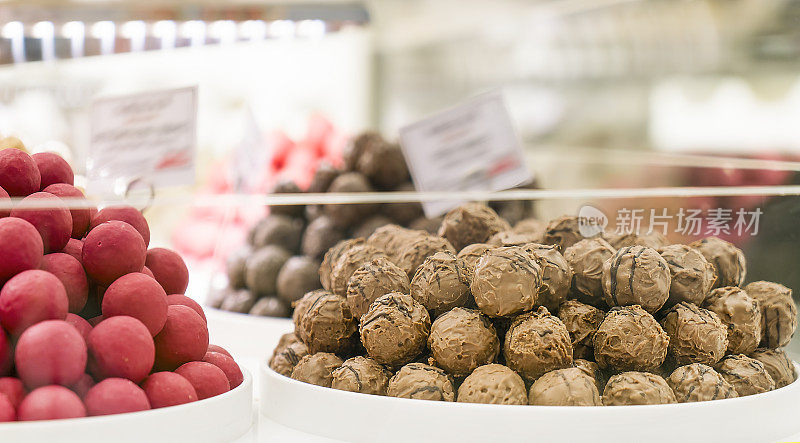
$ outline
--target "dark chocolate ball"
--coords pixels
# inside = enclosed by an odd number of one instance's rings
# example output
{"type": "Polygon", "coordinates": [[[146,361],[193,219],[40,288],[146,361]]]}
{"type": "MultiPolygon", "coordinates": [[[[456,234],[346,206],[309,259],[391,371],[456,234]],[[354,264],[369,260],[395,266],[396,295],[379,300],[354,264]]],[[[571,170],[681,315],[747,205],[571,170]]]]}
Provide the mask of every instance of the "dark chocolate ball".
{"type": "Polygon", "coordinates": [[[340,229],[336,227],[330,217],[324,216],[320,216],[309,224],[303,235],[301,250],[304,255],[315,258],[321,258],[327,251],[331,247],[344,238],[344,234],[340,229]]]}
{"type": "Polygon", "coordinates": [[[286,250],[278,246],[269,245],[255,251],[246,261],[246,285],[250,291],[257,295],[263,296],[268,295],[274,295],[277,291],[277,281],[278,273],[290,256],[286,250]]]}
{"type": "Polygon", "coordinates": [[[283,215],[278,215],[272,214],[257,224],[253,232],[253,247],[260,248],[269,245],[277,245],[291,252],[299,251],[300,242],[303,232],[304,224],[302,220],[283,215]]]}
{"type": "Polygon", "coordinates": [[[276,297],[263,297],[255,303],[249,312],[250,315],[276,317],[290,317],[290,309],[288,305],[276,297]]]}
{"type": "Polygon", "coordinates": [[[341,172],[341,171],[335,168],[329,162],[321,162],[318,166],[313,176],[307,192],[312,193],[322,193],[327,192],[331,184],[341,172]]]}
{"type": "Polygon", "coordinates": [[[252,292],[245,289],[235,290],[228,292],[222,301],[219,307],[222,310],[241,313],[248,313],[252,308],[256,302],[257,298],[252,292]]]}
{"type": "Polygon", "coordinates": [[[229,255],[226,262],[226,270],[230,287],[236,289],[244,288],[246,285],[246,260],[253,252],[251,248],[247,246],[243,246],[229,255]]]}
{"type": "MultiPolygon", "coordinates": [[[[270,205],[269,208],[271,214],[278,214],[296,217],[302,216],[304,209],[303,205],[282,205],[278,206],[274,205],[270,205]]],[[[302,191],[296,183],[290,180],[281,180],[273,187],[269,194],[279,194],[302,193],[302,191]]]]}
{"type": "Polygon", "coordinates": [[[283,266],[280,271],[277,278],[277,291],[278,297],[288,304],[300,299],[306,293],[322,287],[320,281],[318,273],[319,269],[319,262],[312,258],[305,256],[295,256],[288,259],[283,266]]]}
{"type": "MultiPolygon", "coordinates": [[[[365,215],[375,212],[376,205],[372,204],[328,204],[324,206],[324,213],[331,218],[335,225],[346,230],[362,220],[365,215]]],[[[329,189],[329,192],[336,193],[371,192],[373,189],[364,175],[356,172],[341,174],[334,180],[329,189]]]]}
{"type": "MultiPolygon", "coordinates": [[[[418,202],[405,202],[401,203],[389,203],[384,205],[382,212],[397,223],[406,226],[416,219],[423,217],[423,212],[421,204],[418,202]]],[[[417,192],[412,182],[405,182],[393,190],[397,192],[417,192]]],[[[438,229],[438,224],[435,228],[438,229]]]]}

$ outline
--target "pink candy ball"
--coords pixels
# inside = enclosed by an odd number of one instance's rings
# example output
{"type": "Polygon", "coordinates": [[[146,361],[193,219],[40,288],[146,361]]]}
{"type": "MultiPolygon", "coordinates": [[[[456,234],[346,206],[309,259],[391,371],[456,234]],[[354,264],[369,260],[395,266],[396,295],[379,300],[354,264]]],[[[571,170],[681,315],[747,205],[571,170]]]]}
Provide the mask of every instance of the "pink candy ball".
{"type": "Polygon", "coordinates": [[[171,250],[163,248],[154,248],[147,251],[146,258],[146,265],[154,275],[155,278],[168,294],[184,294],[188,286],[189,278],[189,274],[187,266],[179,254],[171,250]]]}
{"type": "Polygon", "coordinates": [[[69,164],[60,156],[54,153],[49,152],[35,153],[31,156],[36,164],[40,174],[40,188],[43,189],[53,184],[62,183],[71,185],[74,184],[74,174],[69,164]]]}
{"type": "Polygon", "coordinates": [[[57,385],[51,385],[38,388],[29,393],[22,402],[17,410],[18,420],[23,421],[46,420],[78,418],[86,416],[86,410],[83,403],[77,394],[65,387],[57,385]]]}
{"type": "Polygon", "coordinates": [[[119,221],[111,221],[102,224],[92,229],[85,239],[82,251],[82,262],[87,273],[91,278],[103,285],[110,285],[113,281],[126,274],[133,272],[139,272],[145,264],[146,246],[140,234],[127,223],[119,221]]]}
{"type": "Polygon", "coordinates": [[[147,327],[135,318],[126,316],[117,316],[104,320],[95,326],[89,334],[88,346],[91,354],[91,367],[96,378],[103,378],[114,377],[125,378],[137,383],[144,379],[152,369],[155,355],[153,340],[147,327]]]}
{"type": "Polygon", "coordinates": [[[48,207],[40,208],[27,208],[15,207],[11,212],[11,216],[21,218],[31,223],[39,233],[46,253],[60,251],[65,247],[72,234],[72,217],[69,210],[59,197],[46,192],[37,192],[24,198],[19,205],[23,205],[27,202],[45,203],[48,207]]]}
{"type": "Polygon", "coordinates": [[[157,372],[150,375],[142,384],[142,386],[150,402],[152,409],[178,405],[193,402],[198,400],[197,394],[192,384],[181,375],[171,372],[157,372]]]}
{"type": "Polygon", "coordinates": [[[39,191],[41,182],[41,176],[36,163],[27,153],[17,149],[5,149],[0,151],[0,185],[10,196],[17,197],[23,197],[39,191]]]}
{"type": "Polygon", "coordinates": [[[109,318],[121,315],[126,315],[140,320],[154,337],[163,327],[167,318],[167,296],[162,287],[153,278],[141,273],[131,273],[123,276],[113,282],[106,290],[103,296],[101,307],[104,318],[109,318]]]}
{"type": "Polygon", "coordinates": [[[28,270],[16,275],[7,282],[0,291],[0,324],[13,335],[17,336],[30,326],[45,320],[64,320],[68,311],[68,299],[64,286],[58,278],[48,272],[40,270],[28,270]]]}
{"type": "Polygon", "coordinates": [[[168,306],[166,323],[160,332],[154,338],[156,350],[156,368],[166,370],[172,370],[187,362],[201,360],[205,354],[208,347],[208,330],[205,322],[195,311],[188,307],[180,305],[168,306]]]}
{"type": "Polygon", "coordinates": [[[243,381],[244,377],[240,368],[233,358],[228,355],[216,352],[207,352],[204,357],[203,361],[214,365],[221,369],[225,374],[229,382],[231,390],[232,389],[239,386],[243,381]]]}
{"type": "Polygon", "coordinates": [[[182,294],[172,294],[167,296],[167,303],[170,305],[181,305],[189,307],[193,309],[198,315],[202,317],[205,322],[206,317],[202,308],[201,305],[194,300],[182,294]]]}
{"type": "Polygon", "coordinates": [[[15,361],[16,369],[20,379],[30,388],[35,388],[51,384],[68,385],[76,383],[84,373],[87,360],[87,348],[84,339],[75,327],[62,320],[48,320],[36,324],[25,330],[19,338],[15,351],[15,361]]]}
{"type": "Polygon", "coordinates": [[[20,272],[33,269],[38,269],[42,261],[44,250],[42,239],[35,227],[27,221],[19,218],[12,217],[0,218],[0,282],[4,282],[20,272]]]}
{"type": "Polygon", "coordinates": [[[94,416],[107,415],[141,411],[150,409],[150,404],[144,390],[129,380],[120,378],[108,378],[98,383],[91,388],[84,397],[84,402],[89,416],[94,416]]]}
{"type": "Polygon", "coordinates": [[[206,362],[198,361],[192,361],[184,364],[175,370],[176,373],[187,379],[195,389],[199,400],[201,400],[219,395],[229,391],[230,387],[228,380],[225,374],[221,369],[214,365],[206,362]]]}
{"type": "Polygon", "coordinates": [[[87,302],[89,287],[87,276],[80,261],[69,255],[64,253],[52,253],[44,256],[42,263],[41,269],[49,272],[58,278],[64,285],[69,302],[68,307],[70,313],[77,313],[81,311],[87,302]]]}
{"type": "MultiPolygon", "coordinates": [[[[90,209],[75,208],[71,208],[70,211],[72,218],[72,238],[80,239],[84,236],[88,229],[91,219],[91,213],[90,209]]],[[[64,199],[80,199],[84,200],[85,196],[82,191],[70,184],[62,183],[50,184],[42,190],[64,199]]]]}
{"type": "Polygon", "coordinates": [[[90,225],[90,230],[93,229],[103,223],[114,220],[126,222],[138,231],[141,235],[146,245],[149,245],[150,237],[150,232],[148,224],[145,218],[139,210],[130,206],[122,206],[118,207],[107,207],[97,212],[92,218],[90,225]]]}

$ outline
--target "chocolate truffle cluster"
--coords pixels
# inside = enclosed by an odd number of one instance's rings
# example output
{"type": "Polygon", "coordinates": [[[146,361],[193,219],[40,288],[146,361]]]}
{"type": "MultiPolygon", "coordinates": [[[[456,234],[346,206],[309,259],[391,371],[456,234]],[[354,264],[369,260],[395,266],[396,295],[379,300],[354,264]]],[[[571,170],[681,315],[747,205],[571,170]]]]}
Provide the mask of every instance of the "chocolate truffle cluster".
{"type": "Polygon", "coordinates": [[[794,366],[782,349],[795,333],[797,311],[789,288],[774,282],[751,282],[745,286],[746,264],[743,253],[732,243],[713,237],[686,244],[672,244],[661,234],[582,237],[575,217],[564,216],[547,223],[530,218],[511,225],[487,205],[469,203],[446,213],[437,234],[391,225],[380,227],[368,237],[340,241],[325,254],[319,271],[324,289],[307,293],[295,308],[295,331],[275,353],[269,366],[297,380],[350,391],[405,398],[494,404],[568,406],[609,406],[707,401],[762,393],[795,381],[794,366]]]}

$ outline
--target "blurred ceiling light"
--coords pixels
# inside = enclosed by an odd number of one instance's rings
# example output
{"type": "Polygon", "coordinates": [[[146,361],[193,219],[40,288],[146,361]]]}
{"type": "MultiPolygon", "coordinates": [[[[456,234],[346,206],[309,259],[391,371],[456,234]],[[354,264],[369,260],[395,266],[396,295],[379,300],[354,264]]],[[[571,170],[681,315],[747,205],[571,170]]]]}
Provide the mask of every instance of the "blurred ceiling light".
{"type": "Polygon", "coordinates": [[[319,38],[325,35],[326,29],[326,25],[324,21],[320,20],[301,20],[297,25],[296,32],[298,36],[312,38],[319,38]]]}
{"type": "Polygon", "coordinates": [[[71,21],[64,24],[61,29],[62,36],[70,40],[71,54],[73,58],[78,57],[82,57],[84,54],[85,26],[83,22],[77,21],[71,21]]]}
{"type": "Polygon", "coordinates": [[[100,21],[93,24],[90,29],[91,36],[100,40],[101,52],[102,55],[114,54],[116,35],[116,26],[114,22],[110,21],[100,21]]]}
{"type": "Polygon", "coordinates": [[[120,31],[122,36],[130,40],[130,45],[131,52],[140,52],[145,50],[146,35],[147,31],[145,22],[140,20],[130,21],[123,24],[120,31]]]}
{"type": "Polygon", "coordinates": [[[251,41],[257,41],[266,39],[267,33],[267,26],[264,20],[248,20],[239,24],[239,34],[245,39],[251,41]]]}
{"type": "Polygon", "coordinates": [[[235,22],[231,20],[221,20],[212,22],[209,28],[209,35],[218,40],[222,44],[229,44],[236,41],[237,31],[235,22]]]}
{"type": "Polygon", "coordinates": [[[42,21],[34,24],[31,31],[33,37],[41,40],[42,60],[47,61],[55,60],[56,56],[55,45],[55,28],[53,22],[47,21],[42,21]]]}
{"type": "Polygon", "coordinates": [[[204,21],[196,20],[191,20],[181,24],[180,29],[180,33],[181,37],[190,39],[190,47],[199,47],[205,44],[206,40],[206,24],[204,21]]]}
{"type": "Polygon", "coordinates": [[[269,26],[269,34],[277,38],[290,38],[294,36],[296,27],[294,22],[290,20],[277,20],[272,22],[269,26]]]}
{"type": "Polygon", "coordinates": [[[4,25],[0,34],[3,37],[11,40],[12,52],[12,56],[15,63],[20,63],[25,62],[24,31],[24,25],[18,21],[13,21],[4,25]]]}
{"type": "Polygon", "coordinates": [[[156,22],[153,26],[153,33],[161,42],[161,49],[173,49],[175,48],[177,33],[177,27],[175,22],[171,20],[163,20],[156,22]]]}

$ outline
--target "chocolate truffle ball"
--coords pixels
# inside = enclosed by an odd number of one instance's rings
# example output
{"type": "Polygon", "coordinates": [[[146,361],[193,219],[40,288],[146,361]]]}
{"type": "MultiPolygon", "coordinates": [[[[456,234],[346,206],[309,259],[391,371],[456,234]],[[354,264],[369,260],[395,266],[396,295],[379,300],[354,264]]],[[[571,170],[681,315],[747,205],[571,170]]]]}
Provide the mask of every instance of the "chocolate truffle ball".
{"type": "Polygon", "coordinates": [[[455,401],[455,394],[452,377],[440,368],[421,363],[409,363],[401,368],[389,381],[387,395],[393,397],[438,401],[455,401]]]}
{"type": "Polygon", "coordinates": [[[771,349],[759,348],[748,356],[761,362],[775,383],[777,389],[788,385],[794,382],[796,377],[794,365],[788,357],[785,351],[781,349],[771,349]]]}
{"type": "Polygon", "coordinates": [[[691,363],[701,363],[714,366],[724,355],[728,347],[727,328],[715,313],[686,302],[682,302],[673,307],[664,314],[661,324],[669,337],[668,351],[678,365],[683,365],[691,363]]]}
{"type": "Polygon", "coordinates": [[[537,311],[521,315],[514,319],[506,335],[503,349],[506,364],[525,378],[531,381],[552,370],[571,367],[573,363],[573,351],[569,334],[565,326],[559,318],[552,315],[543,307],[539,307],[537,311]]]}
{"type": "Polygon", "coordinates": [[[761,346],[769,348],[783,347],[789,343],[797,327],[797,308],[792,296],[792,290],[777,283],[762,281],[750,282],[745,288],[745,292],[758,302],[761,314],[761,346]]]}
{"type": "Polygon", "coordinates": [[[308,354],[308,349],[306,345],[300,341],[296,341],[285,346],[276,348],[274,353],[270,359],[269,363],[269,367],[275,371],[285,376],[290,377],[294,368],[300,360],[308,354]]]}
{"type": "MultiPolygon", "coordinates": [[[[376,209],[376,205],[372,204],[362,204],[328,204],[324,205],[324,212],[333,222],[335,226],[343,229],[347,229],[362,220],[365,215],[374,213],[376,209]]],[[[340,174],[331,184],[328,192],[335,193],[372,192],[373,190],[366,178],[363,174],[355,172],[340,174]]]]}
{"type": "Polygon", "coordinates": [[[363,237],[361,238],[366,238],[373,234],[377,229],[385,225],[392,224],[392,220],[385,216],[378,214],[369,217],[358,225],[352,232],[352,236],[356,238],[363,237]]]}
{"type": "Polygon", "coordinates": [[[716,273],[713,267],[697,249],[681,244],[673,244],[662,248],[658,251],[665,260],[670,271],[671,281],[668,300],[665,306],[672,306],[683,301],[701,305],[716,281],[716,273]]]}
{"type": "Polygon", "coordinates": [[[447,239],[458,252],[469,244],[478,243],[484,243],[496,233],[510,229],[509,223],[499,217],[495,211],[485,205],[477,203],[468,203],[449,211],[445,216],[439,231],[439,235],[447,239]]]}
{"type": "Polygon", "coordinates": [[[271,295],[275,294],[277,290],[277,280],[279,272],[290,256],[286,250],[278,246],[268,245],[255,251],[246,261],[246,274],[245,279],[248,289],[255,294],[260,296],[271,295]]]}
{"type": "Polygon", "coordinates": [[[379,189],[388,190],[408,180],[409,176],[409,172],[402,152],[398,144],[385,142],[369,144],[357,160],[356,169],[363,174],[379,189]]]}
{"type": "Polygon", "coordinates": [[[669,337],[652,315],[637,305],[613,308],[608,313],[595,334],[593,343],[594,347],[595,360],[601,368],[609,368],[620,371],[637,370],[646,371],[655,370],[663,363],[667,353],[669,342],[669,337]]]}
{"type": "Polygon", "coordinates": [[[353,247],[363,245],[365,240],[358,238],[356,239],[351,239],[343,240],[337,243],[326,252],[320,266],[319,272],[321,283],[324,288],[329,290],[332,286],[331,281],[331,275],[338,260],[344,253],[344,252],[353,247]]]}
{"type": "Polygon", "coordinates": [[[603,406],[598,390],[595,379],[579,368],[566,368],[551,371],[543,375],[534,382],[530,389],[529,398],[529,404],[545,406],[603,406]]]}
{"type": "Polygon", "coordinates": [[[315,259],[303,256],[295,256],[288,259],[280,270],[277,279],[277,295],[285,302],[289,304],[300,299],[304,294],[313,290],[321,288],[318,272],[319,264],[315,259]]]}
{"type": "Polygon", "coordinates": [[[359,158],[361,157],[366,150],[371,149],[372,145],[382,144],[386,142],[379,132],[371,131],[365,131],[358,135],[347,143],[344,148],[342,154],[345,168],[350,171],[356,170],[359,158]]]}
{"type": "Polygon", "coordinates": [[[268,296],[262,298],[255,302],[252,307],[248,312],[248,314],[257,316],[278,317],[290,317],[290,306],[282,300],[275,297],[268,296]]]}
{"type": "Polygon", "coordinates": [[[593,358],[593,341],[595,333],[605,317],[604,312],[590,305],[585,304],[575,300],[568,300],[561,304],[558,313],[558,317],[564,324],[570,336],[573,350],[573,358],[593,358]]]}
{"type": "Polygon", "coordinates": [[[390,374],[385,368],[373,360],[369,358],[361,356],[357,356],[347,360],[340,366],[333,370],[331,387],[335,389],[374,395],[386,395],[390,374]]]}
{"type": "Polygon", "coordinates": [[[347,302],[355,318],[360,319],[368,310],[371,304],[380,297],[389,293],[396,292],[405,294],[409,292],[409,282],[407,274],[385,257],[378,257],[369,262],[365,263],[354,272],[348,283],[347,302]]]}
{"type": "Polygon", "coordinates": [[[582,302],[596,306],[604,306],[602,280],[604,263],[615,255],[615,251],[604,239],[598,238],[581,240],[564,250],[564,256],[574,273],[573,286],[574,293],[582,302]]]}
{"type": "Polygon", "coordinates": [[[495,330],[490,321],[476,310],[461,308],[454,308],[436,319],[431,328],[431,332],[428,343],[432,356],[438,365],[454,376],[466,376],[479,366],[494,362],[500,352],[500,343],[495,330]]]}
{"type": "Polygon", "coordinates": [[[505,247],[491,250],[482,256],[474,272],[470,288],[478,306],[484,314],[494,317],[515,315],[533,309],[537,302],[542,283],[542,271],[537,259],[521,247],[505,247]]]}
{"type": "Polygon", "coordinates": [[[291,378],[307,383],[330,388],[332,383],[333,375],[334,370],[343,364],[343,360],[331,353],[321,352],[304,356],[295,366],[291,374],[291,378]]]}
{"type": "Polygon", "coordinates": [[[534,218],[526,218],[518,222],[513,226],[512,231],[519,233],[526,233],[535,234],[541,237],[543,242],[545,231],[546,231],[547,223],[541,220],[534,218]]]}
{"type": "Polygon", "coordinates": [[[369,356],[379,363],[391,366],[398,366],[410,362],[424,350],[426,341],[431,331],[430,317],[426,309],[409,295],[398,293],[388,293],[376,299],[365,314],[361,317],[359,329],[362,342],[369,356]]]}
{"type": "MultiPolygon", "coordinates": [[[[383,252],[368,244],[362,240],[343,250],[338,258],[331,268],[329,276],[329,286],[325,287],[325,281],[322,282],[324,287],[337,294],[346,297],[348,288],[349,281],[355,271],[364,264],[378,258],[386,258],[383,252]]],[[[323,276],[321,270],[319,275],[323,276]]],[[[322,265],[325,266],[325,260],[322,265]]],[[[326,261],[328,257],[326,253],[326,261]]]]}
{"type": "Polygon", "coordinates": [[[294,315],[295,333],[309,348],[310,352],[345,352],[351,349],[358,322],[352,315],[345,298],[324,290],[318,290],[307,293],[296,305],[294,315]]]}
{"type": "MultiPolygon", "coordinates": [[[[296,183],[291,180],[283,179],[276,183],[268,194],[285,194],[302,193],[302,191],[296,183]]],[[[302,205],[269,205],[270,214],[279,214],[294,217],[300,217],[303,213],[304,209],[302,205]]]]}
{"type": "Polygon", "coordinates": [[[238,290],[232,290],[226,294],[220,305],[220,309],[225,311],[243,313],[247,313],[251,310],[258,299],[257,295],[246,289],[242,289],[238,290]]]}
{"type": "Polygon", "coordinates": [[[610,235],[606,238],[610,245],[616,249],[621,249],[625,247],[636,246],[640,246],[658,250],[660,248],[667,246],[669,242],[664,235],[656,231],[652,231],[645,233],[630,233],[614,235],[610,235]]]}
{"type": "Polygon", "coordinates": [[[761,338],[762,318],[758,303],[743,290],[737,287],[730,286],[714,289],[707,297],[703,307],[717,314],[723,324],[727,325],[728,331],[728,353],[749,353],[755,350],[761,338]]]}
{"type": "Polygon", "coordinates": [[[495,248],[485,243],[476,243],[467,246],[460,251],[458,253],[457,257],[462,260],[465,265],[470,272],[473,274],[481,257],[488,251],[495,248]]]}
{"type": "Polygon", "coordinates": [[[593,379],[599,391],[601,391],[605,384],[605,378],[598,365],[596,362],[583,359],[574,359],[574,367],[580,370],[593,379]]]}
{"type": "Polygon", "coordinates": [[[603,267],[602,281],[603,287],[603,300],[610,306],[640,305],[650,313],[654,313],[663,306],[669,296],[669,291],[671,280],[670,272],[665,261],[655,249],[638,246],[630,246],[618,250],[612,258],[606,261],[603,267]]]}
{"type": "Polygon", "coordinates": [[[738,396],[736,391],[731,384],[710,366],[700,363],[693,363],[676,368],[666,380],[669,385],[672,389],[679,403],[706,401],[730,398],[734,398],[738,396]]]}
{"type": "Polygon", "coordinates": [[[327,191],[333,181],[341,172],[326,161],[323,161],[318,164],[308,188],[306,192],[313,193],[323,193],[327,191]]]}
{"type": "Polygon", "coordinates": [[[241,289],[246,287],[246,261],[252,252],[251,248],[247,246],[238,249],[229,255],[226,261],[226,270],[229,286],[234,289],[241,289]]]}
{"type": "Polygon", "coordinates": [[[294,252],[299,250],[301,238],[303,234],[304,224],[302,220],[284,215],[273,214],[260,221],[254,228],[252,243],[256,249],[269,245],[274,245],[279,246],[288,251],[294,252]]]}
{"type": "MultiPolygon", "coordinates": [[[[399,224],[404,225],[408,225],[413,221],[423,216],[423,212],[421,204],[418,202],[403,202],[401,203],[388,203],[384,205],[382,210],[384,214],[399,224]]],[[[417,192],[412,182],[405,182],[393,190],[396,192],[417,192]]]]}
{"type": "Polygon", "coordinates": [[[426,258],[422,265],[418,268],[410,285],[411,296],[436,316],[453,308],[466,306],[470,299],[470,273],[462,261],[457,258],[455,254],[449,252],[438,252],[426,258]]]}
{"type": "Polygon", "coordinates": [[[472,403],[518,405],[527,405],[527,394],[524,381],[518,374],[507,367],[499,364],[488,364],[477,368],[464,380],[458,390],[457,402],[472,403]]]}
{"type": "Polygon", "coordinates": [[[757,394],[773,390],[776,386],[774,381],[767,371],[764,365],[758,360],[746,356],[742,354],[737,354],[733,355],[729,355],[722,359],[716,367],[717,372],[734,387],[739,397],[757,394]]]}
{"type": "Polygon", "coordinates": [[[333,221],[328,217],[323,215],[310,222],[305,231],[302,238],[301,250],[304,255],[314,258],[322,258],[328,250],[344,238],[344,233],[334,225],[333,221]]]}
{"type": "Polygon", "coordinates": [[[409,278],[413,278],[419,266],[424,262],[426,258],[438,252],[448,252],[455,253],[453,246],[445,239],[429,233],[421,231],[411,231],[400,246],[395,260],[393,260],[398,266],[406,272],[409,278]]]}
{"type": "Polygon", "coordinates": [[[533,243],[524,246],[524,249],[532,254],[537,258],[542,271],[542,291],[539,295],[539,303],[553,312],[557,311],[560,304],[565,301],[569,293],[573,277],[573,272],[571,267],[564,257],[558,250],[556,246],[533,243]]]}
{"type": "Polygon", "coordinates": [[[537,234],[531,233],[519,233],[512,230],[506,230],[508,231],[503,231],[496,234],[486,241],[486,243],[494,247],[517,246],[521,246],[532,243],[540,243],[543,241],[543,237],[537,234]]]}
{"type": "Polygon", "coordinates": [[[379,228],[371,235],[367,238],[367,243],[376,248],[383,251],[394,263],[399,255],[399,249],[412,237],[421,235],[420,232],[411,230],[394,224],[390,224],[379,228]]]}
{"type": "Polygon", "coordinates": [[[714,287],[735,286],[741,286],[746,276],[746,264],[745,257],[742,251],[732,244],[716,237],[708,237],[701,240],[695,241],[689,245],[699,251],[715,269],[717,277],[714,287]]]}
{"type": "Polygon", "coordinates": [[[570,247],[583,240],[586,239],[581,233],[579,229],[579,224],[578,217],[565,215],[552,220],[546,225],[542,243],[560,246],[559,247],[561,251],[565,251],[570,247]]]}
{"type": "Polygon", "coordinates": [[[671,388],[662,377],[651,373],[643,372],[623,372],[623,373],[612,376],[607,383],[603,393],[603,405],[608,406],[665,404],[678,403],[671,388]]]}

